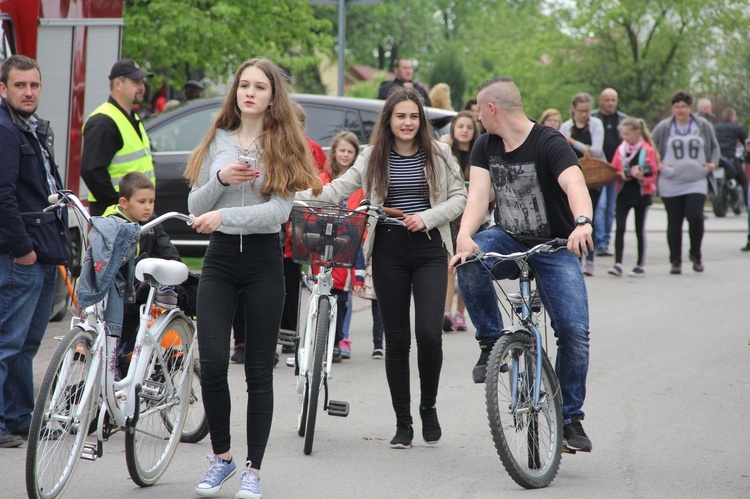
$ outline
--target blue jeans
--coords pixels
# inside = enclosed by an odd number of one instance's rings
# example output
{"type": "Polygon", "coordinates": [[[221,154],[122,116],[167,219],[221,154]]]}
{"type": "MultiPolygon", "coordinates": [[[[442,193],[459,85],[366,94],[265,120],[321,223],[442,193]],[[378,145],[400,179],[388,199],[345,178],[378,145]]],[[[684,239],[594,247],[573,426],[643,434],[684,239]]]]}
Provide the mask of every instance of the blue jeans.
{"type": "Polygon", "coordinates": [[[605,249],[609,247],[610,240],[615,214],[616,188],[617,182],[613,182],[602,188],[599,201],[595,207],[594,243],[596,249],[605,249]]]}
{"type": "MultiPolygon", "coordinates": [[[[586,392],[586,380],[589,362],[589,316],[587,291],[578,260],[574,254],[562,250],[552,254],[535,254],[529,261],[536,275],[537,287],[554,329],[558,347],[555,368],[562,389],[564,425],[570,423],[574,416],[584,417],[582,409],[586,392]]],[[[459,287],[472,322],[477,329],[476,338],[480,344],[493,345],[503,333],[503,321],[497,302],[492,280],[486,270],[479,264],[470,264],[458,268],[459,287]]],[[[503,253],[521,252],[529,249],[501,228],[494,226],[473,236],[481,251],[503,253]]],[[[518,266],[513,262],[504,262],[495,266],[493,274],[496,279],[508,279],[518,275],[518,266]]]]}
{"type": "Polygon", "coordinates": [[[49,320],[53,302],[58,267],[52,264],[36,263],[32,265],[22,265],[14,263],[12,255],[6,252],[0,252],[0,427],[14,433],[28,430],[34,405],[33,370],[33,360],[38,350],[49,320]]]}

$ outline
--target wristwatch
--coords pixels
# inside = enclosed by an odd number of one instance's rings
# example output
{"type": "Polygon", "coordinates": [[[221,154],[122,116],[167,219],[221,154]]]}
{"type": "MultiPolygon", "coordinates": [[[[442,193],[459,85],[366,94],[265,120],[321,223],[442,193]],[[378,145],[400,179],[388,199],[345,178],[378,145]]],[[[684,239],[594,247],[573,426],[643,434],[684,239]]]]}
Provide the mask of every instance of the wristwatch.
{"type": "Polygon", "coordinates": [[[579,226],[587,224],[592,224],[592,220],[588,217],[584,215],[580,215],[582,216],[577,217],[575,221],[576,226],[579,226]]]}

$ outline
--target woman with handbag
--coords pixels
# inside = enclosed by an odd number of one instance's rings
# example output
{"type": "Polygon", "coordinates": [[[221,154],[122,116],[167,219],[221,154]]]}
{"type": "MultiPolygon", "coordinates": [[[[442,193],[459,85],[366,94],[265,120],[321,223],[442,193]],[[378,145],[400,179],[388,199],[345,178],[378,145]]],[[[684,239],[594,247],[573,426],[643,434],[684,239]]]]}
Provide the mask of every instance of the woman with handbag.
{"type": "Polygon", "coordinates": [[[653,130],[652,137],[662,160],[659,166],[658,190],[667,212],[667,238],[670,250],[671,274],[681,274],[682,250],[682,228],[684,220],[688,220],[690,244],[689,255],[695,272],[703,272],[701,245],[704,232],[703,208],[708,190],[707,176],[712,181],[711,173],[715,169],[720,157],[720,149],[713,128],[709,122],[691,113],[692,95],[686,91],[677,91],[671,96],[672,116],[660,121],[653,130]]]}
{"type": "MultiPolygon", "coordinates": [[[[604,126],[600,119],[591,116],[591,112],[593,99],[589,93],[579,93],[574,96],[571,103],[571,119],[563,123],[560,128],[560,132],[564,135],[582,163],[586,160],[588,156],[604,160],[603,144],[604,140],[604,126]]],[[[594,251],[589,251],[583,269],[584,275],[594,276],[594,251]]],[[[601,187],[588,188],[593,207],[597,205],[601,193],[601,187]]],[[[593,224],[598,223],[595,218],[593,224]]]]}

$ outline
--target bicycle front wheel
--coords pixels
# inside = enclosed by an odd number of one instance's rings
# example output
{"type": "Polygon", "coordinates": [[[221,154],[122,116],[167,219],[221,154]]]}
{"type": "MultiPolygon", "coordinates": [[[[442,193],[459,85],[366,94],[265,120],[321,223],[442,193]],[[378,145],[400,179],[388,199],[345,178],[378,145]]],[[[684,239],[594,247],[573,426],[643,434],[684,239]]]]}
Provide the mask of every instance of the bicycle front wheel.
{"type": "Polygon", "coordinates": [[[180,439],[190,403],[193,374],[193,359],[189,355],[189,349],[192,339],[193,329],[183,317],[175,316],[155,339],[155,347],[149,359],[140,359],[139,362],[148,362],[146,372],[141,383],[141,391],[139,397],[139,417],[134,428],[127,431],[125,437],[125,448],[127,467],[132,480],[141,487],[153,485],[163,474],[170,463],[180,439]]]}
{"type": "Polygon", "coordinates": [[[79,328],[75,328],[66,334],[54,352],[40,387],[33,413],[30,427],[26,463],[26,485],[29,498],[55,498],[64,491],[78,464],[86,438],[90,419],[97,408],[99,379],[97,377],[87,399],[83,398],[86,380],[92,367],[94,356],[92,349],[94,337],[91,333],[79,328]],[[83,407],[87,408],[78,415],[78,410],[83,407]]]}
{"type": "Polygon", "coordinates": [[[322,296],[319,300],[314,347],[313,361],[308,375],[309,383],[309,391],[307,409],[307,418],[304,439],[304,454],[308,455],[312,452],[319,394],[323,383],[323,374],[324,358],[326,354],[326,343],[329,330],[330,318],[330,302],[326,296],[322,296]]]}
{"type": "Polygon", "coordinates": [[[521,332],[502,336],[494,347],[488,363],[486,383],[486,399],[489,423],[496,450],[507,472],[516,483],[528,489],[547,487],[552,481],[559,470],[562,448],[562,400],[558,382],[549,359],[543,354],[542,372],[538,374],[536,366],[535,343],[532,334],[521,332]],[[538,408],[533,406],[535,376],[541,376],[542,383],[538,408]]]}

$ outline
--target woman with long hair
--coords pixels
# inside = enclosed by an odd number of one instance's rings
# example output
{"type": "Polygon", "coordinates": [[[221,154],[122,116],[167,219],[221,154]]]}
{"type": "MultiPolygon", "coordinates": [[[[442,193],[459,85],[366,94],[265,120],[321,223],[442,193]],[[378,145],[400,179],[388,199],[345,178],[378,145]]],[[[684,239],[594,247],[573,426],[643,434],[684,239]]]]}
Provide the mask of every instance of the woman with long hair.
{"type": "Polygon", "coordinates": [[[218,494],[224,482],[235,473],[236,467],[231,450],[228,368],[232,323],[236,307],[243,306],[246,315],[244,368],[248,397],[246,412],[247,453],[237,498],[261,498],[259,474],[271,426],[273,410],[273,365],[285,293],[281,250],[278,233],[290,214],[295,192],[310,188],[319,193],[321,187],[303,131],[295,114],[288,94],[286,77],[275,63],[267,59],[257,58],[245,62],[238,68],[231,88],[213,125],[190,157],[184,174],[191,186],[188,202],[189,211],[197,216],[193,226],[199,233],[211,234],[203,265],[198,292],[197,310],[203,401],[209,426],[213,454],[210,467],[195,490],[199,496],[218,494]]]}
{"type": "MultiPolygon", "coordinates": [[[[560,127],[560,131],[565,137],[579,158],[587,154],[594,158],[604,159],[603,147],[604,139],[604,126],[601,120],[591,115],[591,111],[593,99],[590,94],[584,92],[575,95],[571,102],[571,119],[563,123],[560,127]]],[[[594,251],[589,251],[583,263],[583,274],[589,276],[594,276],[594,251]]],[[[588,188],[593,207],[597,206],[598,201],[601,194],[601,188],[588,188]]],[[[594,225],[598,222],[595,218],[594,225]]]]}
{"type": "Polygon", "coordinates": [[[362,152],[353,166],[340,177],[324,187],[320,199],[338,202],[362,187],[365,195],[374,205],[384,205],[402,213],[398,217],[405,225],[379,221],[370,227],[363,246],[365,259],[372,257],[374,287],[379,303],[387,347],[385,354],[386,373],[396,417],[396,434],[390,442],[392,448],[410,448],[413,438],[409,366],[411,339],[410,307],[412,296],[415,304],[415,327],[421,390],[419,409],[422,422],[422,436],[428,444],[438,443],[442,434],[435,407],[442,364],[442,316],[447,284],[447,256],[453,253],[449,223],[463,211],[467,196],[459,166],[451,154],[448,146],[435,140],[419,94],[413,89],[396,89],[387,98],[372,135],[369,148],[362,152]]]}
{"type": "MultiPolygon", "coordinates": [[[[473,146],[480,134],[477,124],[471,111],[460,111],[451,122],[450,133],[440,139],[449,145],[452,153],[459,163],[464,181],[468,186],[470,167],[470,157],[473,146]]],[[[449,272],[444,314],[443,321],[443,330],[447,332],[452,330],[461,331],[467,331],[465,316],[465,305],[455,284],[457,275],[449,272]],[[454,294],[456,298],[456,314],[452,313],[454,294]]],[[[460,228],[460,216],[450,222],[452,243],[455,248],[457,235],[460,228]]]]}

